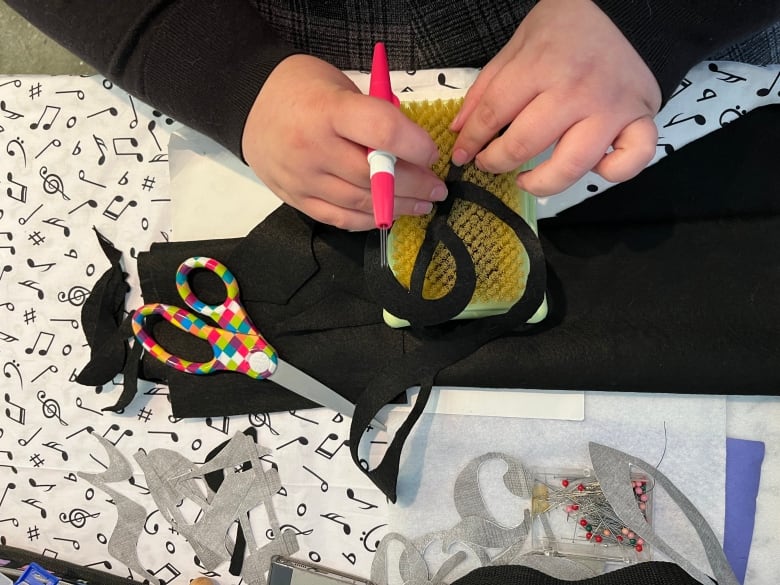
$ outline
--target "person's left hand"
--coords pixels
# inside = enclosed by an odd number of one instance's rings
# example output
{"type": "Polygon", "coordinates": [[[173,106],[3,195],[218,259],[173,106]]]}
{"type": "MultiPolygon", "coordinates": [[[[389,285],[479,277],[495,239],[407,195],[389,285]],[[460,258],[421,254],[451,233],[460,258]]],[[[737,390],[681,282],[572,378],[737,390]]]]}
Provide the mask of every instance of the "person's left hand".
{"type": "Polygon", "coordinates": [[[649,68],[616,26],[591,0],[540,0],[523,21],[510,41],[484,68],[469,91],[451,129],[459,133],[453,148],[453,163],[461,165],[475,158],[476,167],[489,172],[502,173],[516,169],[557,142],[551,157],[533,169],[520,174],[517,181],[521,188],[540,197],[560,193],[592,169],[610,182],[625,181],[637,174],[650,162],[656,151],[657,131],[653,118],[661,104],[660,88],[649,68]]]}

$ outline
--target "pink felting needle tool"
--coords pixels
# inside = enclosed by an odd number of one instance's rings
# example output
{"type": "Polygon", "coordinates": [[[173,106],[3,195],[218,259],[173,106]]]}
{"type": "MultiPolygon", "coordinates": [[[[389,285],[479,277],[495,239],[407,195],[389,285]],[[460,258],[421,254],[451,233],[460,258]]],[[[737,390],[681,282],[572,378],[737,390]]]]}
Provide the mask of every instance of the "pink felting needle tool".
{"type": "MultiPolygon", "coordinates": [[[[388,233],[393,223],[394,207],[394,181],[396,157],[391,153],[380,150],[368,149],[367,159],[370,167],[370,178],[375,224],[380,231],[380,255],[382,266],[387,266],[387,245],[388,233]]],[[[388,101],[398,107],[400,102],[392,92],[386,50],[384,44],[379,41],[374,48],[369,90],[369,95],[388,101]]]]}

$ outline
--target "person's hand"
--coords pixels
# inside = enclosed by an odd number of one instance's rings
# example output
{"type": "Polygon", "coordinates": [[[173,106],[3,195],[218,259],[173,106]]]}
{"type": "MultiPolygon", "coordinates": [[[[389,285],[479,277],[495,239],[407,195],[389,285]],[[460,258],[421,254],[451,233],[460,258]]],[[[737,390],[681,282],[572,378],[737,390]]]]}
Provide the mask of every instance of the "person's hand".
{"type": "Polygon", "coordinates": [[[423,215],[431,210],[433,202],[446,198],[446,187],[429,167],[439,158],[438,149],[428,133],[388,102],[361,94],[356,86],[340,71],[322,60],[306,55],[293,55],[281,62],[270,75],[260,92],[247,119],[242,140],[243,157],[256,174],[282,200],[319,221],[349,230],[366,230],[374,227],[373,212],[366,147],[388,151],[396,155],[396,195],[394,211],[396,215],[423,215]]]}
{"type": "Polygon", "coordinates": [[[523,21],[509,42],[480,72],[451,128],[460,133],[453,147],[453,163],[462,165],[474,158],[479,169],[496,173],[509,172],[556,144],[551,157],[518,177],[519,187],[539,196],[560,193],[592,169],[611,183],[628,180],[642,170],[656,153],[657,131],[653,118],[661,105],[661,93],[657,81],[642,59],[612,21],[590,0],[540,0],[523,21]],[[505,132],[493,139],[505,127],[505,132]]]}

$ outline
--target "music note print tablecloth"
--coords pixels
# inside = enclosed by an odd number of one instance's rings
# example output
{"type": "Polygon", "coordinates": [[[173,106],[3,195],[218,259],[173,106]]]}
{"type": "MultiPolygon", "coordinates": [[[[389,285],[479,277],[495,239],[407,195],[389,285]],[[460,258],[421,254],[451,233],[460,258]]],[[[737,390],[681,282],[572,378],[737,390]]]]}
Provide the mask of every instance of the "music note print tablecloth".
{"type": "MultiPolygon", "coordinates": [[[[91,390],[73,381],[89,357],[79,313],[98,277],[109,267],[94,230],[121,249],[130,287],[126,307],[140,305],[134,259],[138,252],[170,237],[167,140],[181,126],[100,77],[24,77],[0,78],[0,360],[3,401],[0,428],[0,530],[3,543],[141,580],[143,575],[110,555],[109,542],[117,521],[116,498],[78,474],[98,474],[111,465],[102,439],[114,447],[134,469],[131,479],[107,487],[139,504],[144,513],[138,538],[138,566],[159,581],[185,583],[199,574],[219,574],[219,583],[239,582],[225,567],[215,572],[205,567],[183,536],[171,530],[150,493],[145,477],[133,456],[140,450],[172,449],[198,464],[237,433],[252,431],[268,450],[269,468],[279,467],[284,490],[273,499],[279,527],[294,533],[301,557],[367,573],[375,544],[383,535],[386,504],[352,463],[345,445],[350,420],[325,410],[179,421],[171,417],[166,388],[146,383],[132,403],[120,415],[101,411],[118,399],[114,382],[91,390]]],[[[261,543],[273,536],[261,509],[255,536],[261,543]]]]}
{"type": "MultiPolygon", "coordinates": [[[[199,467],[221,450],[227,469],[256,455],[263,461],[263,472],[257,474],[257,490],[273,491],[251,513],[248,549],[260,549],[284,529],[293,539],[284,543],[297,557],[366,576],[379,542],[389,531],[390,508],[381,493],[353,465],[346,446],[350,421],[327,410],[183,420],[172,418],[165,387],[142,382],[137,397],[119,414],[102,411],[117,400],[119,379],[95,389],[78,385],[74,378],[89,358],[79,313],[97,279],[108,267],[96,230],[121,250],[130,288],[125,307],[141,305],[134,258],[153,243],[172,238],[167,141],[181,126],[100,77],[0,76],[0,395],[0,535],[3,543],[142,581],[145,575],[164,583],[185,583],[200,574],[217,576],[218,583],[238,583],[242,577],[230,572],[230,561],[204,557],[214,548],[207,535],[177,532],[167,519],[153,488],[167,480],[155,457],[199,467]],[[111,544],[120,518],[126,538],[124,548],[111,544]],[[238,435],[256,437],[258,453],[249,453],[238,435]],[[109,481],[109,471],[122,480],[109,481]]],[[[659,141],[658,158],[758,105],[780,101],[779,69],[740,67],[735,64],[704,64],[691,73],[657,120],[664,138],[659,141]]],[[[419,72],[406,78],[410,91],[423,86],[454,89],[472,73],[419,72]]],[[[574,202],[608,187],[595,176],[588,176],[569,194],[574,202]]],[[[206,504],[188,517],[192,522],[213,510],[206,504]]],[[[235,526],[230,537],[242,541],[235,526]]]]}

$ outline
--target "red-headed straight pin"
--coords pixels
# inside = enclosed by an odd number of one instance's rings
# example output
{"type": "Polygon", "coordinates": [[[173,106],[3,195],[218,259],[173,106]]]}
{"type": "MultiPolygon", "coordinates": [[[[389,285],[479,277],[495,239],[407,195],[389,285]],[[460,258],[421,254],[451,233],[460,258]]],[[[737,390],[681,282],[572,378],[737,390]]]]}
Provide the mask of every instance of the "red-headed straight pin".
{"type": "MultiPolygon", "coordinates": [[[[387,240],[389,230],[392,226],[394,213],[395,155],[386,151],[370,149],[366,152],[370,170],[370,182],[375,224],[380,231],[380,259],[383,267],[387,265],[387,240]]],[[[398,107],[399,101],[392,92],[390,81],[389,68],[385,46],[380,42],[375,45],[373,55],[369,89],[369,95],[389,102],[398,107]]]]}

